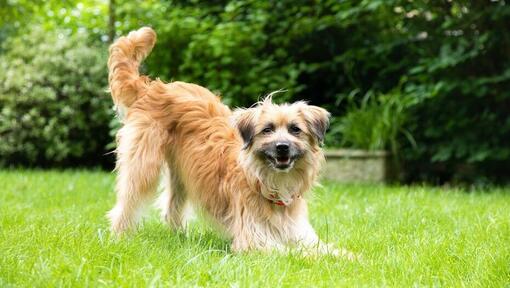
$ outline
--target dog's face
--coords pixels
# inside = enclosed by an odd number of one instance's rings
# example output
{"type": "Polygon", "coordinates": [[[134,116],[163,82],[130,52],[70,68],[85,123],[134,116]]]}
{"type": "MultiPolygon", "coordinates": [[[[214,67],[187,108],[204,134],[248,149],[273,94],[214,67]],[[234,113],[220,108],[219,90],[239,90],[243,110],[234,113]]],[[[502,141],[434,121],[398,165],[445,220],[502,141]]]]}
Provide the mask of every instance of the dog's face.
{"type": "Polygon", "coordinates": [[[313,151],[317,151],[323,140],[325,132],[329,125],[329,114],[325,109],[315,106],[308,105],[302,101],[291,104],[275,105],[269,99],[252,108],[236,110],[234,114],[234,122],[244,141],[243,152],[250,154],[257,165],[278,172],[288,172],[305,160],[313,151]]]}

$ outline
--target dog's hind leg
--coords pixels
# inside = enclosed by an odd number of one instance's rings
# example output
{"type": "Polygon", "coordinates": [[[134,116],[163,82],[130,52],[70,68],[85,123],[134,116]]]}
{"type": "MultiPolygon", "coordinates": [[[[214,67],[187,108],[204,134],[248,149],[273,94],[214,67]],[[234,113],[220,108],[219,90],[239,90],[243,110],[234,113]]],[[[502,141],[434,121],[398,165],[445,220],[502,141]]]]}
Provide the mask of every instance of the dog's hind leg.
{"type": "Polygon", "coordinates": [[[176,170],[175,172],[169,163],[165,175],[164,191],[158,200],[158,205],[161,210],[161,218],[173,229],[177,229],[182,228],[186,225],[184,217],[184,210],[186,202],[186,194],[182,182],[178,176],[176,170]]]}
{"type": "Polygon", "coordinates": [[[166,142],[168,138],[165,137],[166,131],[162,129],[151,119],[142,115],[130,115],[132,120],[127,122],[118,132],[117,162],[116,168],[118,173],[116,186],[117,198],[117,202],[115,206],[108,214],[111,224],[111,228],[114,233],[118,234],[134,226],[141,211],[142,206],[153,196],[158,183],[161,167],[164,160],[166,142]]]}

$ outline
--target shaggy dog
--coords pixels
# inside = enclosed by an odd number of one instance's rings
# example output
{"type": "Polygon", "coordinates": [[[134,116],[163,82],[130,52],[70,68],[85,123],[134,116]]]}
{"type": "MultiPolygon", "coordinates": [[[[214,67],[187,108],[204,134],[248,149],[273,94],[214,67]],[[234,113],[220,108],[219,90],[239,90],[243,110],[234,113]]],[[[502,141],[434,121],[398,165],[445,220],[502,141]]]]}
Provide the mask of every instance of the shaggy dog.
{"type": "Polygon", "coordinates": [[[156,33],[151,28],[142,28],[116,40],[110,48],[110,56],[108,61],[110,90],[116,106],[124,112],[123,125],[117,135],[117,204],[108,214],[113,232],[118,234],[134,226],[141,206],[152,197],[158,185],[160,174],[165,174],[165,189],[162,206],[162,216],[172,228],[181,228],[184,222],[183,209],[188,201],[201,208],[226,230],[233,239],[232,251],[283,249],[295,245],[320,253],[340,254],[350,256],[348,252],[330,248],[321,242],[308,220],[306,195],[315,181],[324,158],[320,146],[329,123],[329,113],[324,109],[301,102],[279,105],[272,104],[270,97],[251,108],[232,111],[222,103],[218,97],[205,88],[194,84],[179,82],[165,83],[139,75],[138,67],[154,46],[156,39],[156,33]]]}

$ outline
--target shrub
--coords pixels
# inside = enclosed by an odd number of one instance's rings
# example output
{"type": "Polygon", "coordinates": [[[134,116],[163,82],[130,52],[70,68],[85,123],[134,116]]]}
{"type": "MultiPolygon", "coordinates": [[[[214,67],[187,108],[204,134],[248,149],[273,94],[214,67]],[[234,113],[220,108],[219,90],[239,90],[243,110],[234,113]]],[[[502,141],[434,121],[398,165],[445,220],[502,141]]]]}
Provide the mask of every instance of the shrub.
{"type": "MultiPolygon", "coordinates": [[[[249,106],[261,96],[275,90],[284,89],[289,91],[276,97],[277,101],[306,99],[331,111],[335,117],[327,144],[361,148],[398,150],[400,158],[406,163],[407,181],[429,180],[442,182],[460,179],[472,182],[478,179],[510,179],[507,172],[510,167],[510,123],[508,115],[510,104],[510,40],[509,33],[510,5],[504,1],[419,1],[397,0],[346,1],[326,0],[317,2],[289,0],[273,1],[238,0],[234,1],[181,1],[139,0],[135,1],[116,1],[116,26],[118,36],[143,25],[153,26],[158,33],[158,44],[145,63],[150,76],[198,83],[222,94],[224,101],[235,106],[249,106]]],[[[32,11],[40,25],[51,31],[60,26],[72,32],[83,30],[97,38],[106,36],[107,1],[72,1],[9,1],[0,18],[0,42],[35,20],[25,21],[32,11]]],[[[104,149],[100,144],[80,146],[72,151],[35,153],[36,147],[26,150],[15,142],[11,132],[8,144],[2,144],[2,155],[31,155],[26,162],[35,163],[37,158],[63,161],[67,157],[87,154],[78,151],[95,148],[98,156],[104,149]]],[[[7,60],[18,57],[14,40],[9,40],[10,54],[4,57],[0,78],[6,79],[10,69],[31,75],[7,60]]],[[[42,99],[60,89],[38,83],[29,91],[42,99]]],[[[21,125],[21,116],[2,116],[6,119],[17,119],[17,124],[2,123],[2,138],[6,138],[12,126],[21,125]]],[[[31,48],[41,46],[45,37],[33,34],[38,38],[19,48],[31,48]]],[[[20,86],[7,90],[3,82],[2,95],[22,94],[20,86]]],[[[43,71],[47,78],[54,73],[40,64],[35,69],[43,71]]],[[[62,67],[56,67],[58,77],[72,75],[74,71],[62,72],[62,67]]],[[[46,121],[30,131],[53,125],[46,121]]],[[[26,143],[35,143],[33,139],[16,135],[26,143]]],[[[108,113],[109,100],[104,101],[104,113],[108,113]]],[[[3,114],[14,109],[12,102],[3,114]]],[[[73,143],[84,143],[82,139],[74,138],[73,143]]],[[[107,81],[102,75],[97,81],[107,81]]],[[[94,121],[93,130],[100,126],[94,121]]]]}
{"type": "MultiPolygon", "coordinates": [[[[188,1],[165,2],[159,1],[145,1],[139,4],[127,3],[119,7],[119,16],[123,21],[119,33],[124,34],[143,25],[153,26],[158,34],[158,42],[150,56],[145,62],[148,72],[154,77],[160,77],[167,81],[174,80],[188,81],[200,84],[222,95],[223,102],[235,106],[248,106],[259,100],[260,97],[277,90],[285,89],[288,93],[278,95],[277,101],[288,100],[304,88],[297,80],[303,65],[290,59],[290,54],[294,48],[290,42],[294,36],[288,33],[282,24],[275,20],[275,8],[284,11],[285,7],[271,5],[262,1],[244,1],[239,1],[202,3],[198,6],[188,1]]],[[[308,8],[304,6],[295,9],[308,8]]]]}
{"type": "Polygon", "coordinates": [[[106,162],[101,152],[105,153],[105,146],[110,140],[108,125],[111,118],[110,110],[111,102],[106,92],[107,79],[105,47],[89,44],[86,35],[81,34],[69,35],[61,31],[44,31],[32,28],[28,33],[22,33],[17,37],[9,39],[4,45],[5,52],[0,58],[0,150],[0,158],[3,165],[35,165],[39,166],[56,165],[82,165],[106,162]]]}
{"type": "Polygon", "coordinates": [[[404,97],[398,92],[394,92],[387,94],[375,95],[371,93],[367,93],[360,104],[351,103],[345,115],[333,119],[329,134],[330,138],[327,144],[330,146],[338,146],[349,147],[368,150],[390,150],[394,155],[398,155],[398,143],[400,134],[405,135],[411,143],[415,142],[410,134],[404,127],[408,107],[404,97]]]}

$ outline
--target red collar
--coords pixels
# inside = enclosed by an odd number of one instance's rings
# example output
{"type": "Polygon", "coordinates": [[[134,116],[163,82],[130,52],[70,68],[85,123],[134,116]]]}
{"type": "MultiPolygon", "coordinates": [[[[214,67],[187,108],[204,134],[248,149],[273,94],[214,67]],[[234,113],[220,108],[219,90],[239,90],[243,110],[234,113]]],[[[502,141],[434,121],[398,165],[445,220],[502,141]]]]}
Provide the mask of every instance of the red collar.
{"type": "Polygon", "coordinates": [[[274,200],[270,200],[272,203],[278,206],[286,206],[284,202],[281,200],[276,201],[274,200]]]}
{"type": "MultiPolygon", "coordinates": [[[[268,196],[271,198],[267,198],[263,196],[265,198],[270,202],[278,206],[288,206],[282,200],[277,197],[277,194],[273,193],[268,196]]],[[[259,192],[262,187],[264,185],[259,181],[257,181],[257,187],[259,190],[259,192]]],[[[300,196],[297,197],[300,198],[300,196]]]]}
{"type": "Polygon", "coordinates": [[[268,199],[270,202],[278,206],[286,206],[286,205],[282,200],[277,198],[276,195],[277,194],[270,194],[271,199],[268,199]]]}

